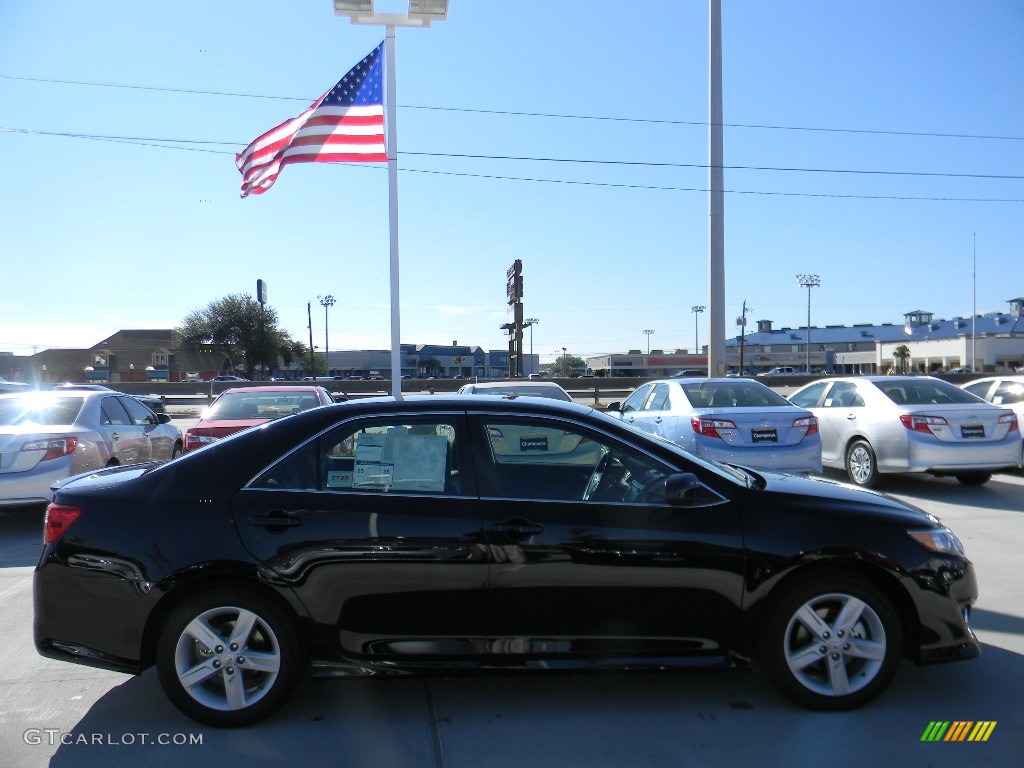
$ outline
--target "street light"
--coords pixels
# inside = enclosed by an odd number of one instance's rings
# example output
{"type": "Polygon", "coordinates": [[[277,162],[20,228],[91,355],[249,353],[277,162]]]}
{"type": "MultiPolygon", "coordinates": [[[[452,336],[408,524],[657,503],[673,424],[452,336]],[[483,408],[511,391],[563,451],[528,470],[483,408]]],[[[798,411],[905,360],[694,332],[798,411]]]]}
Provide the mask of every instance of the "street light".
{"type": "MultiPolygon", "coordinates": [[[[707,306],[703,305],[695,305],[691,307],[691,309],[695,316],[695,354],[699,355],[700,351],[698,329],[698,321],[700,314],[704,312],[707,306]]],[[[711,373],[710,360],[709,361],[708,375],[712,375],[711,373]]]]}
{"type": "MultiPolygon", "coordinates": [[[[530,358],[532,364],[533,350],[533,334],[532,327],[540,322],[538,318],[527,318],[524,322],[524,326],[530,328],[530,358]]],[[[531,371],[531,373],[535,373],[538,371],[531,371]]]]}
{"type": "Polygon", "coordinates": [[[647,337],[647,353],[650,354],[650,336],[656,332],[652,329],[646,329],[642,331],[647,337]]]}
{"type": "Polygon", "coordinates": [[[447,17],[448,0],[409,0],[407,13],[374,13],[374,0],[333,0],[336,16],[347,16],[352,24],[385,26],[385,45],[387,88],[386,104],[389,195],[390,282],[392,394],[396,399],[401,399],[401,365],[399,275],[397,129],[395,43],[395,28],[399,26],[410,27],[429,27],[433,21],[442,21],[447,17]]]}
{"type": "Polygon", "coordinates": [[[797,276],[799,286],[808,288],[808,298],[806,350],[806,370],[809,375],[811,370],[810,363],[811,327],[811,288],[820,286],[821,282],[819,275],[815,274],[801,274],[797,276]]]}
{"type": "Polygon", "coordinates": [[[325,309],[325,365],[326,369],[325,373],[328,377],[330,375],[329,352],[328,319],[328,309],[335,304],[335,298],[331,295],[325,296],[318,296],[318,300],[325,309]]]}

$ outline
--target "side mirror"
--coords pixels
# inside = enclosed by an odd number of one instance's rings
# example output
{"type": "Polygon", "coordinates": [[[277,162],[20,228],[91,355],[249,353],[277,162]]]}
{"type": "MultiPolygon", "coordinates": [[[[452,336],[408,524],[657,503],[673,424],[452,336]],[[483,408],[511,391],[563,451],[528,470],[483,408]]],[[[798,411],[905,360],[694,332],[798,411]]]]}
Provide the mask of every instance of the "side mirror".
{"type": "Polygon", "coordinates": [[[621,402],[616,401],[606,406],[604,410],[607,412],[621,412],[621,402]]]}
{"type": "Polygon", "coordinates": [[[706,496],[703,485],[693,473],[684,472],[672,475],[666,479],[665,498],[668,503],[681,506],[692,506],[702,503],[706,496]]]}
{"type": "Polygon", "coordinates": [[[166,413],[159,413],[156,414],[158,422],[161,424],[166,424],[171,422],[171,417],[166,413]]]}

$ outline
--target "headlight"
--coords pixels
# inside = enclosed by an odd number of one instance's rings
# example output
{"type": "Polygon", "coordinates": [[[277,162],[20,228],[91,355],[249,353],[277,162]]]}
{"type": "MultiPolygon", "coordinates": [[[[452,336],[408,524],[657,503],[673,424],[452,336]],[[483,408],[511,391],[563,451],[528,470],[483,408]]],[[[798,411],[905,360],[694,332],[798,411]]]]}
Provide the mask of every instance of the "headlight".
{"type": "Polygon", "coordinates": [[[908,534],[916,541],[930,551],[945,554],[953,554],[966,555],[961,542],[949,528],[941,528],[939,529],[917,530],[909,530],[908,534]]]}

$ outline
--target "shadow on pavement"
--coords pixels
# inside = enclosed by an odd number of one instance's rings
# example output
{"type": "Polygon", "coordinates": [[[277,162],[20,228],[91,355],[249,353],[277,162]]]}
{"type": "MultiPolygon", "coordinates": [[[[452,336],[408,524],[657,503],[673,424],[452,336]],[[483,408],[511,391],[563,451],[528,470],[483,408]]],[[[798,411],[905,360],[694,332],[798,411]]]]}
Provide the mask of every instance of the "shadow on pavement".
{"type": "Polygon", "coordinates": [[[1015,765],[1024,749],[1024,721],[1017,696],[1024,687],[1024,657],[987,645],[980,659],[923,668],[904,662],[889,692],[865,708],[845,713],[810,712],[791,705],[759,673],[743,670],[665,673],[377,678],[306,681],[285,709],[260,725],[238,730],[211,729],[187,719],[166,701],[152,670],[107,692],[74,728],[75,739],[106,738],[115,744],[68,743],[57,747],[50,766],[222,766],[400,766],[404,768],[535,766],[764,765],[799,764],[826,748],[829,766],[922,765],[962,767],[965,759],[992,765],[1015,765]],[[940,746],[920,741],[931,720],[998,720],[992,739],[984,744],[940,746]],[[141,743],[140,733],[155,741],[161,733],[185,742],[163,746],[141,743]]]}
{"type": "Polygon", "coordinates": [[[0,514],[0,568],[15,567],[34,567],[38,563],[43,543],[43,524],[46,508],[42,504],[30,507],[4,509],[0,514]]]}

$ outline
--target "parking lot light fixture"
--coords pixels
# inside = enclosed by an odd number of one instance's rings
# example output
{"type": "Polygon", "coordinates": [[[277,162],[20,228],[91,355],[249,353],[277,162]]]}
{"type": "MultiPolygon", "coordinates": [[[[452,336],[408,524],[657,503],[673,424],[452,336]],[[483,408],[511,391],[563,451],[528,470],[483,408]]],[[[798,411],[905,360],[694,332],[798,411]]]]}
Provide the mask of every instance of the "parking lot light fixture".
{"type": "Polygon", "coordinates": [[[335,298],[331,295],[317,297],[319,301],[325,310],[325,363],[326,369],[325,374],[330,376],[329,351],[329,341],[328,310],[336,303],[335,298]]]}
{"type": "MultiPolygon", "coordinates": [[[[700,356],[698,321],[700,314],[704,312],[707,307],[704,305],[693,305],[690,310],[694,313],[695,321],[695,354],[700,356]]],[[[709,375],[711,375],[710,360],[708,369],[709,375]]]]}
{"type": "MultiPolygon", "coordinates": [[[[531,365],[533,358],[533,326],[541,321],[537,318],[527,318],[524,322],[524,326],[530,328],[530,353],[531,365]]],[[[534,370],[529,373],[537,373],[537,370],[534,370]]]]}
{"type": "Polygon", "coordinates": [[[647,338],[647,350],[648,356],[650,353],[650,336],[656,332],[652,329],[644,329],[643,332],[647,338]]]}
{"type": "Polygon", "coordinates": [[[811,288],[820,286],[821,282],[819,275],[815,274],[801,274],[797,276],[799,286],[808,288],[806,343],[806,371],[809,375],[811,371],[810,361],[811,337],[811,288]]]}

